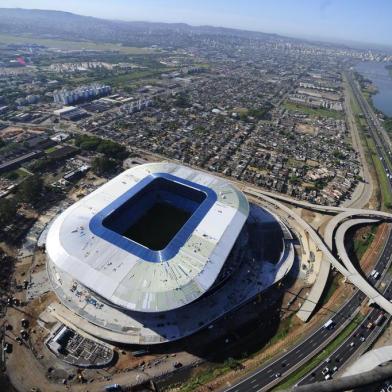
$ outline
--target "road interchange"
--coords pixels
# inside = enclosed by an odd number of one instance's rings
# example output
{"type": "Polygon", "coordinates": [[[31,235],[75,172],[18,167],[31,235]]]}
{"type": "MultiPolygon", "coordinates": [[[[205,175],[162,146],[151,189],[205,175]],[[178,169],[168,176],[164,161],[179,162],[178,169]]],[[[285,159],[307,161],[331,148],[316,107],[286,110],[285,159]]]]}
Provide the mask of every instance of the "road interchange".
{"type": "MultiPolygon", "coordinates": [[[[375,290],[376,279],[369,277],[367,281],[346,258],[347,254],[344,248],[344,236],[348,229],[355,224],[368,222],[376,219],[391,220],[392,214],[383,211],[367,210],[356,208],[348,208],[320,206],[263,191],[250,187],[245,187],[245,193],[258,197],[280,209],[302,226],[325,255],[325,259],[347,278],[365,292],[355,289],[355,293],[339,310],[331,319],[335,326],[335,334],[322,326],[316,331],[304,340],[272,362],[255,371],[247,377],[226,390],[231,392],[254,391],[267,391],[305,363],[318,352],[352,321],[353,317],[358,311],[360,304],[369,296],[391,315],[392,311],[391,297],[392,281],[383,282],[386,287],[382,293],[375,290]],[[279,201],[321,212],[337,214],[328,222],[323,241],[312,227],[297,214],[279,201]],[[340,257],[346,262],[340,263],[332,253],[334,241],[340,257]]],[[[333,354],[341,364],[346,363],[368,338],[378,336],[390,316],[386,318],[383,324],[371,330],[366,329],[364,325],[382,313],[379,309],[374,309],[369,314],[358,326],[355,331],[347,339],[333,354]]],[[[366,117],[386,174],[390,173],[390,152],[385,146],[390,147],[390,143],[381,143],[380,138],[386,135],[378,129],[379,123],[368,113],[366,117]]],[[[382,271],[384,277],[392,259],[392,236],[390,232],[388,239],[375,267],[378,271],[382,271]]],[[[326,378],[319,370],[325,368],[325,364],[321,364],[298,383],[302,385],[322,380],[326,378]]],[[[364,107],[364,103],[359,101],[364,112],[370,108],[364,107]]],[[[353,80],[349,80],[352,90],[357,86],[351,86],[353,80]]],[[[389,179],[389,188],[391,191],[391,179],[389,179]]]]}

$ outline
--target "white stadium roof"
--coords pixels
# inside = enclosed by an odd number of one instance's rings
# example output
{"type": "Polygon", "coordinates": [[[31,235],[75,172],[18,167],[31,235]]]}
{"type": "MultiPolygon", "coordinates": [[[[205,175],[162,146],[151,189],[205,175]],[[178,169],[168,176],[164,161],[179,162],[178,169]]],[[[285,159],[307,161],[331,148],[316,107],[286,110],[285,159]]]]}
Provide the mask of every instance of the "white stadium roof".
{"type": "Polygon", "coordinates": [[[220,178],[186,167],[171,163],[152,163],[134,167],[122,173],[89,195],[77,202],[62,213],[55,221],[49,231],[46,243],[46,247],[49,258],[56,266],[69,274],[77,281],[112,303],[130,310],[145,312],[161,312],[181,307],[195,300],[209,290],[216,280],[249,214],[249,207],[246,197],[231,184],[220,178]],[[170,242],[165,251],[152,251],[104,227],[102,221],[131,197],[140,191],[141,185],[159,177],[167,178],[171,181],[206,194],[206,199],[194,212],[184,226],[188,226],[189,232],[183,231],[170,242]]]}

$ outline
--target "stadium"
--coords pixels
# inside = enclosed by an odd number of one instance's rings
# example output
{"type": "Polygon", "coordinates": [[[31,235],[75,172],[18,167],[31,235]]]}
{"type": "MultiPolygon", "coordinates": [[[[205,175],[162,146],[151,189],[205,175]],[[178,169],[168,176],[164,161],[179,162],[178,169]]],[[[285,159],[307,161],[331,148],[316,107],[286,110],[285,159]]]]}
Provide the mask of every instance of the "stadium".
{"type": "Polygon", "coordinates": [[[284,277],[293,264],[294,254],[291,234],[287,228],[275,215],[263,208],[249,203],[244,194],[226,180],[186,167],[171,163],[152,163],[136,166],[122,173],[67,209],[54,221],[49,230],[46,243],[48,273],[53,287],[62,304],[51,304],[50,310],[58,319],[74,328],[81,329],[101,339],[128,344],[149,344],[169,342],[190,335],[243,304],[284,277]]]}

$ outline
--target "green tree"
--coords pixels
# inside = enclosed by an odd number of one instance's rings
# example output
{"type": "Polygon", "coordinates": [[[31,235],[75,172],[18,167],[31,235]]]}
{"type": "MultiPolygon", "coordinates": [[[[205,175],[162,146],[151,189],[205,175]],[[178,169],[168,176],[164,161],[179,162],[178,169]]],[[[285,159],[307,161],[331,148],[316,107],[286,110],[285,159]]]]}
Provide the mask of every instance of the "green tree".
{"type": "Polygon", "coordinates": [[[109,140],[104,140],[98,145],[97,152],[99,152],[104,154],[107,156],[117,160],[121,160],[126,158],[128,154],[124,146],[109,140]]]}
{"type": "Polygon", "coordinates": [[[253,117],[257,119],[258,120],[269,120],[271,116],[270,117],[270,113],[269,113],[272,108],[272,104],[268,103],[265,103],[263,107],[257,108],[252,108],[248,110],[248,115],[253,117]]]}
{"type": "Polygon", "coordinates": [[[17,204],[15,200],[13,199],[8,199],[2,198],[4,199],[0,199],[0,225],[3,227],[11,223],[14,219],[16,214],[17,208],[17,204]]]}
{"type": "Polygon", "coordinates": [[[10,180],[13,181],[18,179],[19,178],[19,174],[15,171],[11,171],[11,172],[4,174],[4,178],[5,177],[10,180]]]}
{"type": "Polygon", "coordinates": [[[342,152],[338,150],[334,150],[333,155],[336,158],[340,160],[344,159],[345,157],[344,153],[342,153],[342,152]]]}
{"type": "Polygon", "coordinates": [[[43,157],[45,158],[41,158],[34,161],[29,165],[29,168],[32,172],[37,173],[44,171],[49,165],[53,163],[53,161],[49,158],[43,157]]]}
{"type": "Polygon", "coordinates": [[[187,108],[191,106],[189,100],[189,96],[182,92],[180,94],[179,92],[176,96],[175,102],[174,102],[177,107],[183,108],[187,108]]]}
{"type": "Polygon", "coordinates": [[[224,364],[225,366],[231,368],[229,369],[236,370],[241,369],[244,367],[240,360],[230,357],[224,361],[224,364]]]}
{"type": "Polygon", "coordinates": [[[97,137],[85,135],[80,135],[75,138],[75,145],[79,147],[84,150],[95,151],[100,143],[102,139],[101,139],[97,137]]]}
{"type": "Polygon", "coordinates": [[[42,178],[36,175],[34,175],[27,178],[21,183],[19,185],[17,191],[17,197],[19,201],[24,202],[30,203],[34,204],[41,196],[42,191],[44,186],[42,178]]]}
{"type": "Polygon", "coordinates": [[[110,140],[106,140],[93,136],[81,135],[75,138],[75,145],[79,147],[83,150],[91,151],[95,151],[103,154],[116,160],[120,160],[125,159],[128,155],[126,148],[120,144],[110,140]]]}
{"type": "Polygon", "coordinates": [[[248,115],[244,112],[241,112],[239,116],[240,120],[245,121],[249,120],[248,119],[248,115]]]}
{"type": "Polygon", "coordinates": [[[117,165],[116,161],[105,156],[103,157],[98,157],[93,160],[92,164],[92,168],[93,172],[99,175],[104,175],[108,174],[112,172],[116,169],[117,165]]]}

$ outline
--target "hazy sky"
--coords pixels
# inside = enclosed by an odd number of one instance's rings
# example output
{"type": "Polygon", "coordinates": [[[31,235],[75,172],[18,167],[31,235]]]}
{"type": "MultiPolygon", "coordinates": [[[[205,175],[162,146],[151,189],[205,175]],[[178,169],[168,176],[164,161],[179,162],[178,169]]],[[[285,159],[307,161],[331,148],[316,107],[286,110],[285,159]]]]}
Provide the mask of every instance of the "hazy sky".
{"type": "Polygon", "coordinates": [[[61,0],[0,0],[0,7],[15,7],[65,10],[80,14],[113,19],[176,22],[183,22],[196,25],[207,24],[218,26],[234,27],[311,38],[325,38],[381,44],[392,46],[392,0],[61,0]]]}

